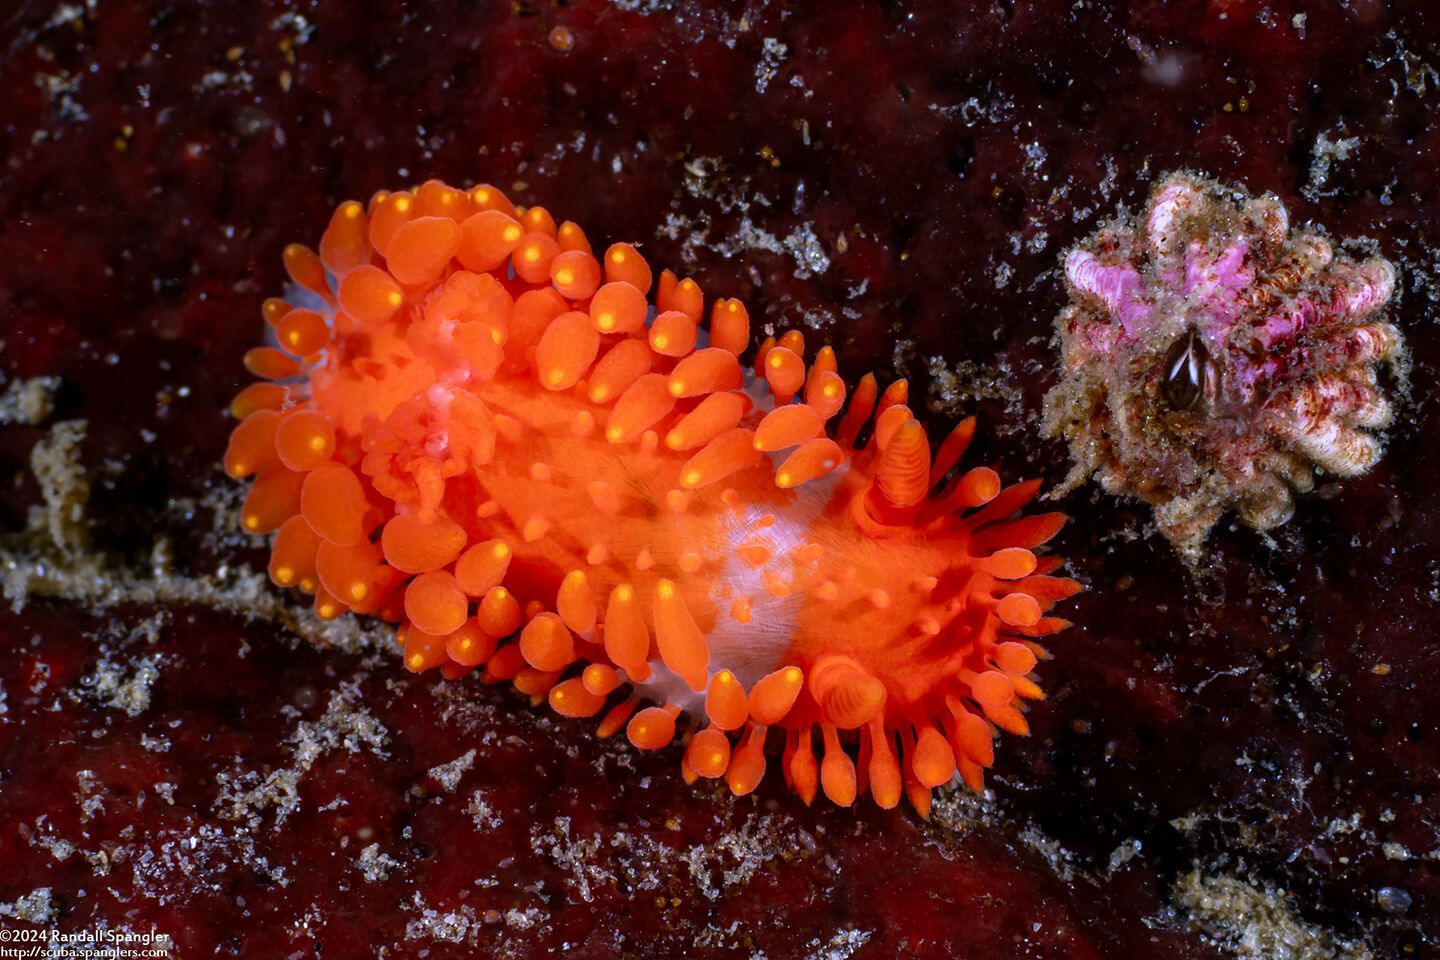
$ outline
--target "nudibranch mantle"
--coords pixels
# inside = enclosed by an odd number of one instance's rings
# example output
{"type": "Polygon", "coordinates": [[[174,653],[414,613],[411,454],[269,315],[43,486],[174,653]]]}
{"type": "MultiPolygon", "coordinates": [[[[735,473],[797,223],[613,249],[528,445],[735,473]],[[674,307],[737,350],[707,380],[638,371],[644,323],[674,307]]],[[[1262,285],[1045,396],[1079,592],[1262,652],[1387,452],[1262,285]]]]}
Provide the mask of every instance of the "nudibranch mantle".
{"type": "Polygon", "coordinates": [[[637,748],[658,749],[681,736],[685,777],[724,777],[737,795],[756,788],[772,727],[787,782],[809,803],[819,790],[841,805],[867,791],[884,807],[906,796],[923,814],[932,789],[958,775],[979,791],[997,728],[1025,734],[1024,702],[1042,695],[1033,673],[1045,637],[1067,625],[1046,613],[1079,585],[1054,574],[1061,561],[1035,551],[1064,524],[1063,514],[1017,515],[1039,488],[1034,481],[1004,488],[989,466],[956,471],[975,425],[963,421],[936,450],[907,406],[904,380],[881,391],[868,375],[849,398],[829,347],[807,362],[798,330],[760,343],[751,370],[739,361],[749,342],[749,313],[736,299],[714,302],[706,332],[699,286],[663,271],[651,304],[652,271],[632,245],[614,244],[597,259],[581,229],[537,207],[519,210],[489,184],[465,192],[436,182],[339,206],[316,252],[292,245],[284,257],[295,291],[264,306],[276,345],[247,353],[247,367],[263,379],[240,393],[225,468],[235,478],[255,477],[241,514],[245,530],[274,535],[269,571],[276,584],[313,592],[320,617],[351,611],[396,621],[407,668],[458,677],[476,668],[571,717],[599,716],[602,736],[624,729],[637,748]]]}
{"type": "Polygon", "coordinates": [[[1389,425],[1394,412],[1376,377],[1380,364],[1402,368],[1406,349],[1400,331],[1382,316],[1395,286],[1395,269],[1381,257],[1358,262],[1336,254],[1327,239],[1307,230],[1292,230],[1285,206],[1272,194],[1252,198],[1242,190],[1179,171],[1159,181],[1142,213],[1106,225],[1067,252],[1063,266],[1071,301],[1055,321],[1061,353],[1061,381],[1046,397],[1045,432],[1068,439],[1075,467],[1064,487],[1072,488],[1093,475],[1109,493],[1134,495],[1151,504],[1159,527],[1187,562],[1197,561],[1210,528],[1230,509],[1255,529],[1270,529],[1292,516],[1294,491],[1310,491],[1318,469],[1346,478],[1365,473],[1384,452],[1374,431],[1389,425]]]}

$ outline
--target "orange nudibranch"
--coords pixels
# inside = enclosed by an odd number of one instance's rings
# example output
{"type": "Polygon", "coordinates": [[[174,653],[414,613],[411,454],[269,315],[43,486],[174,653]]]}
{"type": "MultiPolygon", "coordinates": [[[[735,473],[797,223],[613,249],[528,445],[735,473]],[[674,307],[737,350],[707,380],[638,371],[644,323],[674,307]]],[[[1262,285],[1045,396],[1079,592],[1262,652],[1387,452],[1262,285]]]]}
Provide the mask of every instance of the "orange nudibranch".
{"type": "Polygon", "coordinates": [[[748,366],[749,316],[738,300],[715,301],[706,319],[701,288],[666,271],[656,277],[634,246],[616,243],[597,257],[581,229],[536,207],[520,210],[489,184],[465,191],[434,182],[338,207],[315,252],[297,244],[284,251],[292,292],[264,304],[273,344],[250,352],[245,363],[262,381],[238,394],[225,468],[236,478],[255,477],[241,514],[246,531],[274,535],[269,573],[276,584],[313,593],[320,617],[352,611],[395,621],[407,668],[458,677],[476,668],[571,717],[598,717],[602,736],[625,729],[635,747],[654,750],[681,739],[685,778],[724,778],[736,795],[755,790],[775,746],[786,781],[808,804],[820,790],[841,805],[867,792],[884,808],[906,797],[925,814],[932,789],[958,776],[980,791],[997,729],[1025,735],[1024,702],[1042,696],[1032,670],[1048,654],[1039,640],[1067,625],[1047,612],[1080,586],[1053,574],[1062,561],[1034,551],[1061,529],[1063,514],[1017,515],[1038,491],[1035,481],[1004,487],[992,468],[956,469],[975,428],[966,419],[936,448],[907,405],[903,380],[880,392],[872,375],[848,393],[828,346],[810,356],[798,330],[764,341],[748,366]]]}

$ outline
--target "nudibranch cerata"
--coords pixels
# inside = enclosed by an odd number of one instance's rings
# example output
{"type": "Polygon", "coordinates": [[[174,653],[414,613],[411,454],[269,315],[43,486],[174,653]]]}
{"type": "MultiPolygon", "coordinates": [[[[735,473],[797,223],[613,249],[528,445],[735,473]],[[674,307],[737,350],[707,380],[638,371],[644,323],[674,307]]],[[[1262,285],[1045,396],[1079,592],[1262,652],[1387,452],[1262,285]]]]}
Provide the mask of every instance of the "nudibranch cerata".
{"type": "Polygon", "coordinates": [[[1186,560],[1195,562],[1210,529],[1228,509],[1262,531],[1287,521],[1293,511],[1292,492],[1312,489],[1317,468],[1345,478],[1367,472],[1383,454],[1381,441],[1372,431],[1388,425],[1394,415],[1377,379],[1377,366],[1403,364],[1404,337],[1383,315],[1397,276],[1391,264],[1378,257],[1359,262],[1335,254],[1329,242],[1309,230],[1291,230],[1285,206],[1274,195],[1257,196],[1185,173],[1175,173],[1155,185],[1144,213],[1109,223],[1068,252],[1063,265],[1071,301],[1055,321],[1062,355],[1061,382],[1046,396],[1046,432],[1067,438],[1076,467],[1066,485],[1072,487],[1094,474],[1107,492],[1134,495],[1152,504],[1159,527],[1186,560]]]}
{"type": "Polygon", "coordinates": [[[898,380],[883,391],[867,375],[849,396],[829,347],[809,362],[798,330],[762,342],[748,372],[739,361],[750,340],[747,309],[735,299],[716,301],[704,332],[701,289],[665,270],[651,305],[652,270],[632,245],[613,244],[597,259],[581,229],[536,206],[520,210],[489,184],[465,191],[434,182],[338,207],[315,252],[297,244],[284,251],[293,291],[263,307],[277,345],[248,352],[246,366],[262,380],[238,394],[225,467],[234,478],[255,477],[241,514],[247,532],[274,535],[269,571],[275,584],[313,592],[320,617],[351,611],[396,621],[407,668],[458,677],[477,667],[569,717],[598,717],[602,736],[624,729],[636,748],[659,749],[681,736],[685,777],[724,777],[737,795],[756,788],[773,729],[786,780],[809,803],[819,788],[841,805],[867,790],[885,808],[905,795],[924,813],[933,788],[959,776],[979,791],[997,728],[1025,735],[1024,701],[1042,696],[1033,674],[1043,638],[1066,625],[1046,612],[1079,585],[1052,574],[1062,561],[1033,551],[1060,530],[1064,514],[1016,515],[1038,490],[1035,481],[1004,487],[993,468],[955,469],[975,429],[965,420],[934,451],[898,380]]]}

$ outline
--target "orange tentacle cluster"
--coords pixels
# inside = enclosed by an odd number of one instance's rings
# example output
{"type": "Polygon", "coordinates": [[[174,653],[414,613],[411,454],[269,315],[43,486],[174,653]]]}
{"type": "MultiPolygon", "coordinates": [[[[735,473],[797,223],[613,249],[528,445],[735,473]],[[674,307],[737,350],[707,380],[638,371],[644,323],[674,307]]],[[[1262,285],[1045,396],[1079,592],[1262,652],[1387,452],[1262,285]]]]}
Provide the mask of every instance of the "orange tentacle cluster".
{"type": "Polygon", "coordinates": [[[934,452],[898,381],[882,392],[868,375],[849,398],[829,347],[809,359],[799,331],[763,341],[748,372],[749,315],[737,300],[716,301],[705,321],[700,287],[663,271],[651,304],[652,271],[634,247],[616,243],[597,259],[582,231],[537,207],[519,210],[488,184],[466,192],[432,182],[339,207],[316,252],[293,245],[284,256],[296,290],[264,306],[277,346],[251,351],[246,364],[266,381],[241,392],[225,467],[236,478],[255,476],[241,519],[252,534],[274,533],[270,573],[277,584],[313,592],[320,617],[351,610],[396,621],[407,668],[458,677],[476,668],[571,717],[598,716],[602,736],[623,730],[639,749],[657,749],[682,736],[685,777],[725,778],[738,795],[755,789],[766,767],[766,742],[783,743],[782,773],[807,803],[820,791],[841,805],[868,791],[882,807],[907,796],[923,814],[932,789],[959,775],[978,791],[996,728],[1025,734],[1024,702],[1042,696],[1031,671],[1047,653],[1038,641],[1066,624],[1045,614],[1079,585],[1052,575],[1060,561],[1032,552],[1060,529],[1063,515],[1016,516],[1038,490],[1035,482],[1006,487],[988,466],[955,471],[974,430],[973,419],[960,424],[934,452]]]}

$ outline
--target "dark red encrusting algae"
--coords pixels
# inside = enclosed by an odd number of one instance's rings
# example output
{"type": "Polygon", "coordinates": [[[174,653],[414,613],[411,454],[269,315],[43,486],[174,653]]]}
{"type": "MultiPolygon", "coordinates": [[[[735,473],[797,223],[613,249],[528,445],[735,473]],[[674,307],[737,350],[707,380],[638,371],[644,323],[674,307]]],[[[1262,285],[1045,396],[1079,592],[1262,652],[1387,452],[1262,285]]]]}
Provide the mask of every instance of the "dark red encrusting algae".
{"type": "Polygon", "coordinates": [[[332,956],[365,956],[387,943],[400,955],[471,945],[490,955],[564,953],[568,956],[724,956],[751,942],[775,956],[806,956],[827,945],[923,955],[1011,956],[1018,941],[1042,956],[1106,957],[1114,942],[1154,942],[1173,956],[1210,957],[1178,934],[1144,931],[1140,915],[1159,906],[1141,888],[1135,901],[1091,877],[1066,884],[1038,852],[987,826],[956,840],[902,815],[806,807],[787,796],[730,798],[722,785],[693,790],[679,783],[668,763],[580,737],[548,713],[525,708],[506,691],[403,675],[381,657],[361,659],[282,642],[206,611],[176,611],[172,618],[125,607],[97,617],[37,604],[23,626],[6,616],[4,640],[12,656],[3,675],[11,724],[44,728],[51,739],[25,738],[7,744],[6,862],[36,864],[61,927],[82,929],[100,922],[170,934],[179,956],[285,956],[301,946],[332,956]],[[52,639],[31,646],[24,630],[52,639]],[[132,694],[149,700],[132,716],[132,694]],[[1001,900],[1004,907],[954,909],[1001,900]]]}
{"type": "Polygon", "coordinates": [[[179,956],[387,955],[973,957],[1205,957],[1285,938],[1327,956],[1431,956],[1440,919],[1440,701],[1427,688],[1440,663],[1434,616],[1440,517],[1434,297],[1440,217],[1440,21],[1418,4],[1029,4],[748,5],[651,2],[406,7],[118,3],[22,3],[0,21],[0,373],[4,612],[0,620],[0,926],[159,931],[179,956]],[[1059,504],[1072,517],[1056,547],[1084,583],[1024,739],[1006,742],[982,806],[955,791],[926,824],[907,815],[803,805],[777,785],[745,800],[679,782],[671,754],[640,755],[471,679],[449,684],[406,675],[390,649],[331,630],[324,648],[304,638],[317,627],[240,570],[264,566],[262,545],[238,534],[219,461],[263,297],[283,287],[282,248],[317,238],[336,203],[405,181],[489,182],[583,223],[595,242],[638,241],[651,264],[691,274],[710,296],[743,297],[755,321],[834,345],[846,380],[889,359],[938,429],[977,412],[979,458],[1012,475],[1063,478],[1067,451],[1038,437],[1041,397],[1053,383],[1052,319],[1064,304],[1061,254],[1175,168],[1277,194],[1292,216],[1400,269],[1394,318],[1411,345],[1410,390],[1376,469],[1306,496],[1273,540],[1225,520],[1212,532],[1198,579],[1182,568],[1140,504],[1077,491],[1059,504]],[[548,41],[557,25],[574,36],[569,50],[548,41]]]}

